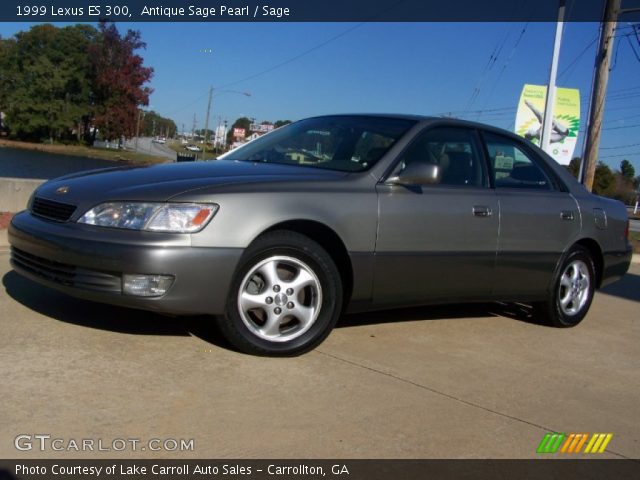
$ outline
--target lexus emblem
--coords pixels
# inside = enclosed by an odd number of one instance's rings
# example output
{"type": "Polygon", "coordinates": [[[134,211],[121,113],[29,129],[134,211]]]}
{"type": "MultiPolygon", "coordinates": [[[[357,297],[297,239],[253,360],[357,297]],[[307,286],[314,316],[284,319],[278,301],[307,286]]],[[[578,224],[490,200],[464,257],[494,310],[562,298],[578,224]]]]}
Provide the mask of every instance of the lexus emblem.
{"type": "Polygon", "coordinates": [[[59,187],[56,191],[57,194],[65,194],[69,191],[69,187],[67,186],[61,186],[63,187],[59,187]]]}

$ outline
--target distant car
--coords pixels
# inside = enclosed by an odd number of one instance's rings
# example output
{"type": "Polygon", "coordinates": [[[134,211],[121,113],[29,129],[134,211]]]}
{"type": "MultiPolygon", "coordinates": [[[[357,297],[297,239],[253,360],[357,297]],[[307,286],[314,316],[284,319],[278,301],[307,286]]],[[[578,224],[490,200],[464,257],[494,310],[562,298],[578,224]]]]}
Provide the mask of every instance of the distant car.
{"type": "Polygon", "coordinates": [[[197,152],[202,152],[202,150],[199,146],[191,144],[190,144],[185,147],[185,148],[190,151],[197,152]]]}
{"type": "Polygon", "coordinates": [[[175,314],[210,314],[218,316],[221,331],[237,349],[255,354],[294,355],[315,347],[329,334],[342,312],[450,302],[505,301],[532,303],[535,318],[559,327],[573,327],[587,315],[595,289],[626,274],[631,258],[627,212],[622,203],[592,195],[558,164],[530,142],[504,130],[459,120],[409,116],[340,115],[311,118],[285,126],[229,153],[220,161],[169,164],[78,173],[50,181],[37,188],[26,210],[14,216],[9,229],[13,269],[31,279],[80,298],[175,314]]]}
{"type": "Polygon", "coordinates": [[[161,137],[157,139],[157,143],[164,144],[166,143],[166,138],[162,137],[161,137]]]}

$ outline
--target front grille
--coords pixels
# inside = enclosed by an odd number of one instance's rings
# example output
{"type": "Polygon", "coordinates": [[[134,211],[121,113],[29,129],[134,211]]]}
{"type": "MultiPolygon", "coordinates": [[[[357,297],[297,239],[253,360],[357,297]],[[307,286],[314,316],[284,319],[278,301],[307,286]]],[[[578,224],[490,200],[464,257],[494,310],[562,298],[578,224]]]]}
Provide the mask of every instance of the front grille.
{"type": "Polygon", "coordinates": [[[38,197],[35,197],[31,207],[32,214],[49,219],[63,222],[68,221],[71,216],[75,211],[77,207],[74,205],[62,203],[38,197]]]}
{"type": "Polygon", "coordinates": [[[114,293],[121,293],[121,279],[120,275],[104,272],[90,270],[67,264],[53,261],[25,252],[14,247],[11,248],[11,259],[13,267],[44,279],[66,286],[89,290],[114,293]]]}

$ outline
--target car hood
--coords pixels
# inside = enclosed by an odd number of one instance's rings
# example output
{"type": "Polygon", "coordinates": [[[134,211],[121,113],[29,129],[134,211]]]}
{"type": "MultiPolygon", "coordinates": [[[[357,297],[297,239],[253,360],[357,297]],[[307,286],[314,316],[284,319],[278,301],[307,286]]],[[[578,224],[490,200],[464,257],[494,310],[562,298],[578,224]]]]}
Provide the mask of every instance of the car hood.
{"type": "Polygon", "coordinates": [[[306,182],[310,181],[333,180],[344,177],[348,173],[306,167],[234,161],[228,160],[164,164],[143,167],[121,167],[88,171],[69,175],[51,180],[37,189],[36,195],[56,201],[78,205],[82,204],[118,200],[141,201],[166,201],[173,197],[194,190],[232,184],[237,184],[291,181],[306,182]]]}

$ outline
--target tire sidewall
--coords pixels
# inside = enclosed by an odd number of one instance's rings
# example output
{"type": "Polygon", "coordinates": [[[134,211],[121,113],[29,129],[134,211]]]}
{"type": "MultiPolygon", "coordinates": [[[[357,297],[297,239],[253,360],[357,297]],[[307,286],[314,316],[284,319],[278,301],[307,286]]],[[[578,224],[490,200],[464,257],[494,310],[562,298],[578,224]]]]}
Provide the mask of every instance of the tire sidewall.
{"type": "Polygon", "coordinates": [[[226,321],[231,323],[226,327],[232,328],[242,340],[243,345],[237,345],[243,350],[249,350],[253,353],[269,355],[294,355],[303,353],[313,348],[325,339],[337,321],[342,303],[342,288],[340,276],[332,260],[322,248],[306,237],[302,237],[305,241],[296,242],[294,237],[288,240],[286,244],[277,244],[276,235],[273,242],[265,241],[248,250],[240,262],[240,266],[235,275],[227,302],[227,310],[226,321]],[[274,256],[286,256],[295,258],[306,264],[315,274],[319,280],[322,291],[322,301],[319,313],[311,328],[301,335],[289,341],[281,342],[271,342],[253,334],[245,324],[240,314],[237,298],[246,275],[255,265],[265,259],[274,256]]]}
{"type": "Polygon", "coordinates": [[[552,309],[552,320],[557,326],[566,327],[574,326],[581,322],[587,314],[589,310],[594,296],[596,279],[595,274],[595,267],[592,259],[587,250],[581,247],[573,247],[567,254],[563,260],[559,269],[553,286],[551,307],[552,309]],[[577,260],[584,262],[587,267],[589,274],[589,282],[588,297],[586,302],[580,311],[574,315],[566,315],[562,310],[559,297],[560,283],[563,274],[569,264],[577,260]]]}

